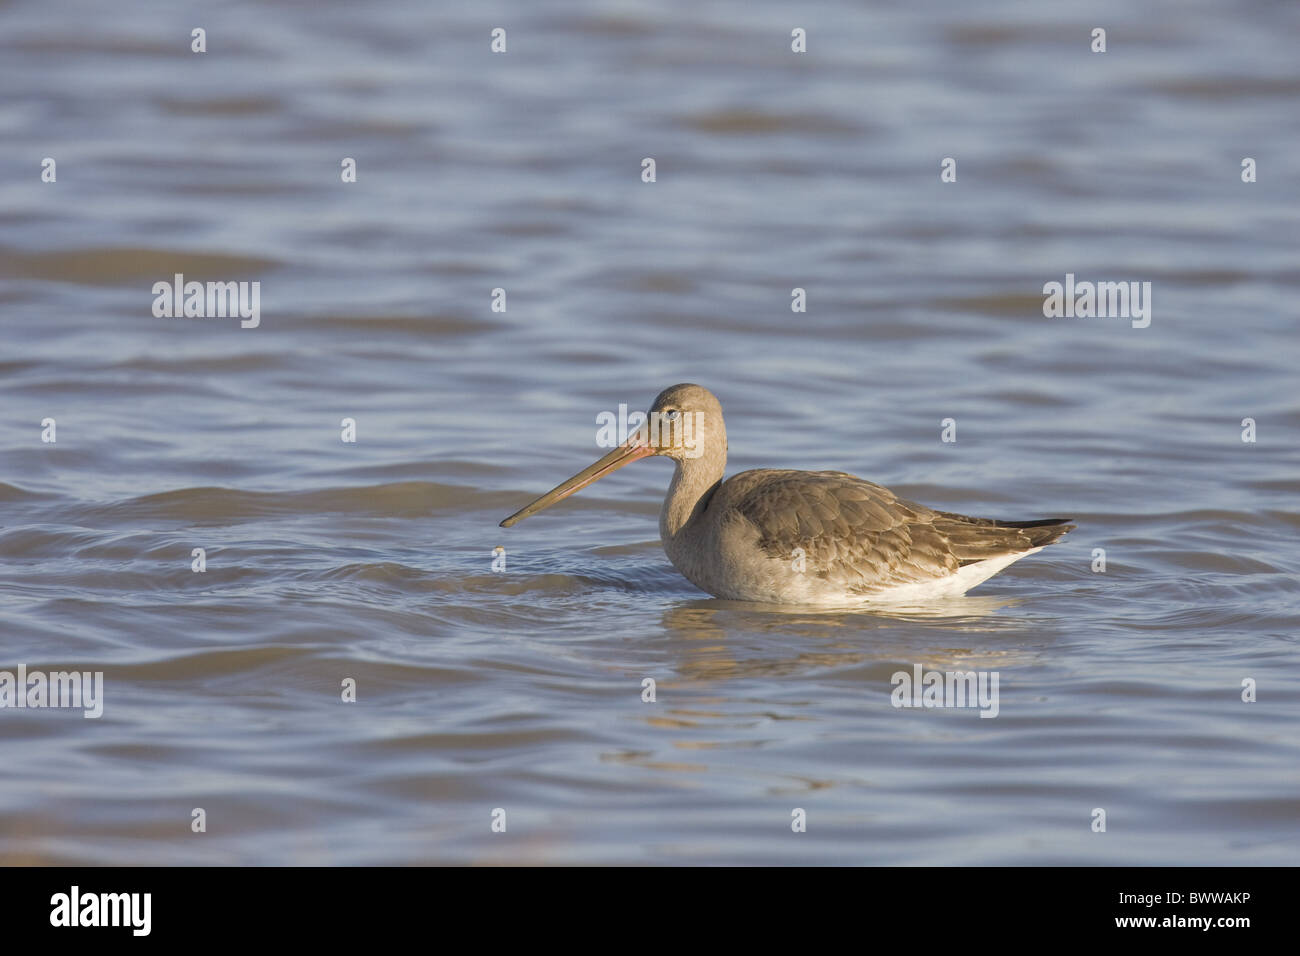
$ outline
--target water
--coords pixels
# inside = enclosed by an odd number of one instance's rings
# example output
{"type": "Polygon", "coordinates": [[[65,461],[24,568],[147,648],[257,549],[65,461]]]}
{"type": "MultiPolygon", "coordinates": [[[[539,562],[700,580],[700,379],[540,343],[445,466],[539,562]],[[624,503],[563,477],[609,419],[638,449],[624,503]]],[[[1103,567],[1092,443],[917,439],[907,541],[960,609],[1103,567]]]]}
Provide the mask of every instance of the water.
{"type": "Polygon", "coordinates": [[[1298,7],[1287,3],[879,4],[736,2],[175,6],[0,4],[0,303],[0,626],[4,669],[104,671],[104,711],[1,710],[0,861],[14,863],[1294,863],[1300,850],[1300,666],[1297,662],[1297,346],[1298,7]],[[655,518],[671,466],[642,462],[507,532],[496,522],[597,456],[595,416],[682,380],[708,385],[727,409],[732,471],[761,466],[847,469],[938,508],[1009,518],[1072,515],[1080,526],[1062,543],[1017,564],[938,616],[762,608],[711,600],[675,573],[659,548],[655,518]],[[891,707],[892,674],[913,668],[999,672],[1000,715],[891,707]],[[1042,287],[1065,278],[1152,282],[1152,321],[1044,317],[1042,287]],[[226,318],[154,318],[152,284],[188,279],[261,282],[261,326],[226,318]],[[508,28],[508,54],[488,52],[493,26],[508,28]],[[1108,28],[1108,53],[1088,52],[1092,27],[1108,28]],[[808,54],[789,52],[792,27],[808,30],[808,54]],[[192,27],[206,27],[208,53],[189,52],[192,27]],[[807,289],[808,312],[790,312],[792,288],[807,289]],[[1240,181],[1242,158],[1258,161],[1258,183],[1240,181]],[[956,183],[939,181],[942,158],[958,160],[956,183]],[[340,182],[342,158],[357,160],[358,182],[340,182]],[[57,160],[57,183],[39,181],[45,156],[57,160]],[[639,180],[645,156],[657,159],[657,183],[639,180]],[[956,419],[957,442],[940,442],[942,419],[956,419]]]}

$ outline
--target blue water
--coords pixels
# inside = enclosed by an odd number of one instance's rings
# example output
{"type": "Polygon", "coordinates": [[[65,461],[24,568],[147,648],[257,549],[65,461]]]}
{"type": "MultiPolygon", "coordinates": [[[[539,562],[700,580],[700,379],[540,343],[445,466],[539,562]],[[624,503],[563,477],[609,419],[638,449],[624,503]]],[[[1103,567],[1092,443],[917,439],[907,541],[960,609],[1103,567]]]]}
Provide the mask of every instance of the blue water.
{"type": "Polygon", "coordinates": [[[67,709],[0,709],[0,863],[445,863],[1288,864],[1300,850],[1298,358],[1299,7],[1275,2],[874,4],[753,2],[168,6],[0,4],[0,409],[0,669],[103,671],[104,716],[67,709]],[[832,613],[729,604],[700,593],[672,569],[658,544],[656,515],[672,469],[661,459],[635,465],[511,530],[496,522],[597,457],[596,416],[685,380],[709,386],[726,409],[731,473],[756,466],[848,470],[937,508],[996,517],[1073,516],[1079,529],[936,614],[832,613]],[[893,674],[914,667],[1000,674],[1000,712],[892,707],[893,674]],[[1082,280],[1151,282],[1151,320],[1044,317],[1043,286],[1070,273],[1082,280]],[[154,317],[153,283],[188,280],[261,282],[261,320],[154,317]],[[808,53],[790,52],[792,28],[807,29],[808,53]],[[189,51],[193,27],[207,29],[207,53],[189,51]],[[507,54],[488,50],[496,26],[507,28],[507,54]],[[1095,26],[1107,29],[1107,53],[1088,50],[1095,26]]]}

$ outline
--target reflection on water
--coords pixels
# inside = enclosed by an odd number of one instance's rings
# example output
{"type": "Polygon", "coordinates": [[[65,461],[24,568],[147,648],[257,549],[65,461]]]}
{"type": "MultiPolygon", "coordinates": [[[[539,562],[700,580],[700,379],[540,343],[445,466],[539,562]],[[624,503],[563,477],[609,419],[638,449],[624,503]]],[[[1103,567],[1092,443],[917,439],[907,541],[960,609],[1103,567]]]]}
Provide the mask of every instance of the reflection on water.
{"type": "Polygon", "coordinates": [[[234,4],[200,56],[174,28],[209,13],[73,1],[59,9],[21,0],[3,8],[0,134],[13,161],[0,181],[0,623],[6,668],[104,670],[105,715],[1,709],[0,863],[346,864],[444,862],[1034,864],[1293,863],[1299,819],[1300,668],[1297,664],[1297,294],[1297,5],[1091,2],[1085,20],[1109,25],[1111,52],[1090,54],[1080,4],[966,3],[959,8],[720,1],[682,13],[635,0],[598,12],[581,3],[302,7],[234,4]],[[509,531],[495,523],[595,454],[596,415],[683,380],[709,386],[726,408],[732,473],[754,466],[849,470],[938,508],[1014,519],[1068,512],[1079,530],[957,600],[935,607],[773,608],[710,600],[672,570],[656,538],[668,463],[643,462],[509,531]],[[1152,323],[1044,317],[1042,287],[1067,275],[1152,283],[1152,323]],[[999,673],[999,716],[891,706],[892,675],[915,668],[999,673]],[[153,317],[151,285],[179,274],[196,281],[261,282],[261,321],[153,317]],[[510,54],[488,53],[484,23],[510,23],[510,54]],[[788,52],[792,15],[809,31],[809,53],[788,52]],[[202,838],[188,831],[197,806],[213,821],[202,838]],[[808,810],[808,832],[790,833],[791,808],[808,810]],[[1108,808],[1111,832],[1090,831],[1096,806],[1108,808]],[[509,811],[507,834],[488,828],[495,807],[509,811]],[[640,181],[643,157],[657,159],[657,182],[640,181]],[[957,182],[939,180],[943,158],[957,160],[957,182]],[[1257,183],[1239,177],[1246,156],[1259,162],[1257,183]],[[57,160],[57,182],[40,181],[43,158],[57,160]]]}
{"type": "Polygon", "coordinates": [[[923,664],[929,670],[992,670],[1039,664],[1039,653],[1005,643],[1014,638],[1015,621],[1004,618],[981,628],[972,613],[988,614],[1018,602],[1004,599],[970,597],[943,603],[964,606],[959,616],[957,607],[949,608],[951,616],[939,608],[915,609],[895,618],[899,621],[939,619],[949,626],[928,634],[928,639],[909,640],[884,626],[887,620],[865,615],[719,601],[685,603],[664,611],[661,628],[682,650],[676,668],[693,682],[754,678],[802,677],[814,673],[853,673],[870,680],[863,683],[870,693],[890,691],[889,678],[903,662],[923,664]],[[762,635],[770,657],[728,649],[728,638],[739,631],[747,636],[762,635]],[[953,646],[958,641],[972,646],[953,646]]]}

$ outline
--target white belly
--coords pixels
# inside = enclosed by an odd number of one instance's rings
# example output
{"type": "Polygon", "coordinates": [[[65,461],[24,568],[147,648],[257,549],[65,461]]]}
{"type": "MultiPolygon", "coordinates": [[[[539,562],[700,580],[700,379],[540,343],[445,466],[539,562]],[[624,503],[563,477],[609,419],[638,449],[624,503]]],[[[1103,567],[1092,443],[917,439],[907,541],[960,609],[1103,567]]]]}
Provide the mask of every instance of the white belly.
{"type": "Polygon", "coordinates": [[[789,562],[768,559],[742,566],[720,559],[704,562],[687,560],[674,563],[682,573],[698,587],[720,598],[738,601],[831,607],[858,606],[866,604],[922,604],[959,597],[1023,557],[1038,552],[1042,547],[967,564],[948,576],[884,588],[868,593],[846,591],[815,575],[793,572],[789,562]]]}

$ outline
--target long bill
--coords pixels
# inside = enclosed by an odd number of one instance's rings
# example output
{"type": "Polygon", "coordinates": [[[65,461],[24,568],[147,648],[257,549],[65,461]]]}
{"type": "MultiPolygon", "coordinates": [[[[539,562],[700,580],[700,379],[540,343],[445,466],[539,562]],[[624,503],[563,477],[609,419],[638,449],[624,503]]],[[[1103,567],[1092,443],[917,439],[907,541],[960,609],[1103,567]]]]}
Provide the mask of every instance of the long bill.
{"type": "Polygon", "coordinates": [[[655,448],[647,441],[642,428],[630,439],[585,469],[565,481],[501,522],[500,527],[508,527],[566,498],[603,477],[637,460],[654,454],[655,448]]]}

